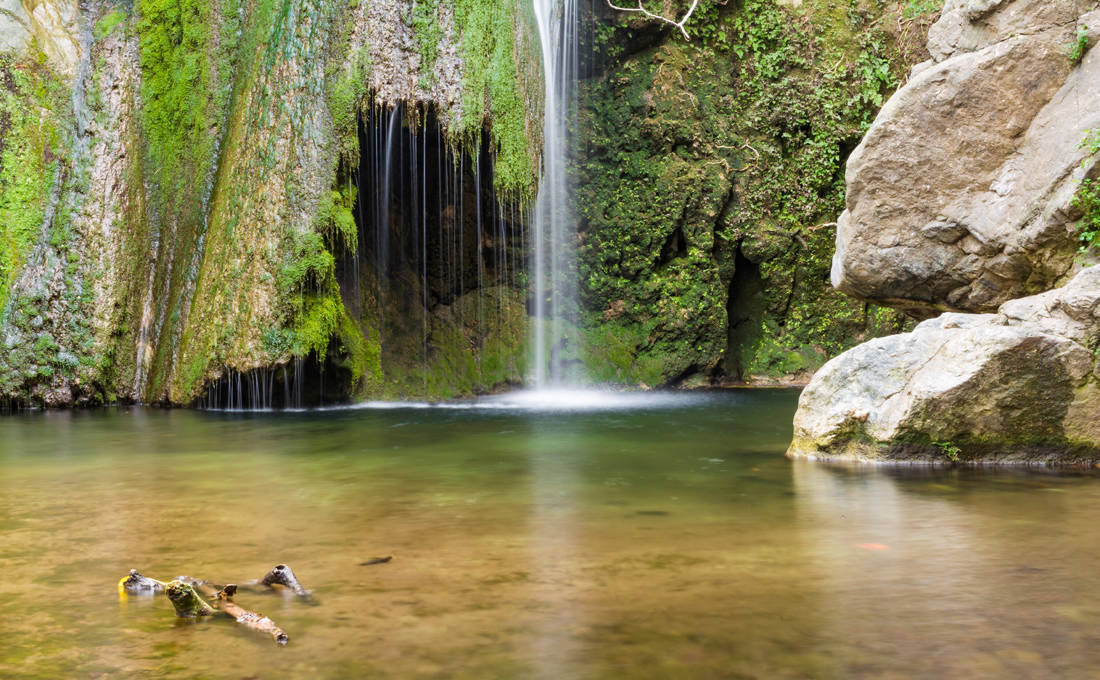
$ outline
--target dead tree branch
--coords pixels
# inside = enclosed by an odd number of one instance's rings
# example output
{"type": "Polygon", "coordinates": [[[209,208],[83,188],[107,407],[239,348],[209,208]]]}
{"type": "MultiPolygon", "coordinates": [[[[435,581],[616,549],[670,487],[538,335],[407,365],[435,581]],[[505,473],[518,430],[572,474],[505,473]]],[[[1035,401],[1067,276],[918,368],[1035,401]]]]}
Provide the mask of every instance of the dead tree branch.
{"type": "MultiPolygon", "coordinates": [[[[236,584],[229,584],[220,590],[208,581],[181,576],[170,582],[161,581],[143,576],[135,569],[118,582],[119,594],[154,595],[163,591],[173,605],[178,617],[191,618],[210,616],[219,612],[231,617],[238,623],[250,629],[270,636],[279,645],[287,645],[288,635],[268,617],[240,606],[232,600],[238,589],[236,584]]],[[[277,565],[263,579],[250,582],[267,590],[277,585],[289,590],[299,597],[310,598],[311,592],[303,587],[287,565],[277,565]]]]}
{"type": "Polygon", "coordinates": [[[623,7],[615,5],[611,0],[607,0],[607,4],[613,9],[621,11],[641,13],[645,16],[652,19],[667,23],[678,28],[685,38],[690,41],[690,37],[685,28],[686,23],[693,13],[699,4],[699,0],[694,0],[684,17],[678,21],[673,20],[661,15],[653,13],[645,9],[642,3],[642,0],[638,0],[638,6],[635,8],[623,7]]]}
{"type": "Polygon", "coordinates": [[[215,594],[212,599],[221,611],[233,617],[240,624],[248,628],[271,636],[278,645],[286,645],[288,641],[288,635],[269,618],[261,614],[243,608],[231,600],[237,589],[236,584],[229,584],[215,594]]]}

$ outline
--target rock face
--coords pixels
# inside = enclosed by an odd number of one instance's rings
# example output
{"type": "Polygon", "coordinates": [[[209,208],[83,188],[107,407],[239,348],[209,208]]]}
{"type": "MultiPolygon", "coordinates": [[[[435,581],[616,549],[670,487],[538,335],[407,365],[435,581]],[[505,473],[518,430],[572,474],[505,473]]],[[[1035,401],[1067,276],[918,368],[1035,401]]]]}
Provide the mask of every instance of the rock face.
{"type": "Polygon", "coordinates": [[[948,0],[941,19],[929,32],[929,49],[934,59],[915,68],[913,78],[886,105],[847,165],[847,208],[840,219],[832,275],[834,287],[859,298],[889,303],[928,317],[934,311],[990,312],[1007,300],[1048,289],[1064,279],[1072,267],[1077,242],[1069,228],[1081,215],[1070,203],[1080,179],[1097,174],[1096,159],[1080,146],[1089,129],[1100,128],[1100,53],[1090,51],[1078,65],[1067,54],[1085,26],[1088,44],[1095,44],[1100,13],[1094,0],[948,0]]]}
{"type": "Polygon", "coordinates": [[[78,21],[79,10],[76,0],[0,0],[0,52],[24,53],[34,43],[45,55],[56,70],[71,77],[79,58],[78,21]]]}
{"type": "Polygon", "coordinates": [[[1100,343],[1100,267],[1093,267],[1077,275],[1066,287],[1005,303],[996,314],[946,314],[920,324],[913,332],[870,341],[830,361],[815,377],[800,399],[791,455],[829,459],[916,459],[949,461],[955,454],[1000,462],[1026,460],[1091,460],[1100,458],[1100,369],[1095,356],[1100,343]]]}
{"type": "MultiPolygon", "coordinates": [[[[427,158],[427,120],[433,120],[433,146],[480,157],[482,135],[495,170],[505,165],[509,174],[495,185],[518,201],[534,191],[537,129],[528,124],[533,56],[517,36],[522,19],[515,3],[307,0],[283,6],[255,1],[101,3],[72,0],[0,0],[0,405],[68,406],[123,401],[187,404],[228,375],[325,362],[347,364],[348,385],[364,385],[380,373],[379,336],[346,282],[360,237],[376,228],[364,223],[355,180],[367,117],[394,110],[385,144],[408,149],[400,127],[421,125],[420,159],[427,158]]],[[[472,370],[470,389],[488,389],[472,370]]]]}
{"type": "Polygon", "coordinates": [[[1097,175],[1096,157],[1081,146],[1090,130],[1100,128],[1100,49],[1075,62],[1067,45],[1086,49],[1096,41],[1091,26],[1100,26],[1098,3],[1069,0],[948,0],[941,18],[928,34],[932,62],[917,68],[913,79],[886,104],[871,130],[849,160],[847,208],[840,220],[832,275],[835,286],[860,298],[886,302],[918,315],[947,310],[909,333],[873,340],[835,358],[822,368],[801,396],[790,456],[819,459],[947,462],[1092,462],[1100,459],[1100,268],[1077,256],[1076,226],[1083,216],[1072,200],[1082,180],[1097,175]]]}
{"type": "Polygon", "coordinates": [[[713,30],[693,32],[689,42],[674,28],[596,3],[601,34],[610,28],[610,38],[597,40],[595,60],[605,70],[581,82],[581,129],[585,132],[577,165],[578,214],[581,218],[578,269],[584,328],[579,353],[591,377],[608,382],[649,385],[804,379],[830,357],[870,337],[905,330],[903,314],[859,303],[829,287],[828,273],[834,246],[834,223],[844,204],[842,149],[854,149],[887,95],[912,66],[928,58],[920,47],[932,17],[901,21],[902,3],[863,3],[867,10],[848,15],[836,0],[749,0],[714,5],[713,30]],[[768,45],[767,50],[729,49],[734,45],[768,45]],[[882,45],[882,50],[864,50],[864,43],[882,45]],[[849,56],[862,53],[859,65],[849,56]]]}

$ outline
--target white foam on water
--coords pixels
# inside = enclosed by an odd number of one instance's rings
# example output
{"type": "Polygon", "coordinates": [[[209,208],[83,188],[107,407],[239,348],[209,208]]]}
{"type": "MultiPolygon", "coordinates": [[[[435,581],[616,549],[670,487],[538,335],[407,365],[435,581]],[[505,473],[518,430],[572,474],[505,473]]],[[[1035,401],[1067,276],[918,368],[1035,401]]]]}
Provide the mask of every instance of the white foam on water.
{"type": "Polygon", "coordinates": [[[709,399],[705,393],[679,392],[648,392],[601,389],[563,389],[524,390],[466,400],[436,402],[371,401],[341,406],[325,407],[316,410],[416,409],[525,411],[529,412],[582,412],[682,408],[700,405],[709,399]]]}

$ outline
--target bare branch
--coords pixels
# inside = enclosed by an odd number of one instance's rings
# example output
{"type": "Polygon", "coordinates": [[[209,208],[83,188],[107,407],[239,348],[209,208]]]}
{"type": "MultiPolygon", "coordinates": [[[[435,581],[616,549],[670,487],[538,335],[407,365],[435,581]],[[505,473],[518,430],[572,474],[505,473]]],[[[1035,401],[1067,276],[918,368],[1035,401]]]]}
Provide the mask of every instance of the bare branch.
{"type": "Polygon", "coordinates": [[[690,41],[690,37],[685,28],[686,23],[693,13],[699,3],[699,0],[694,0],[687,12],[680,21],[675,21],[666,17],[650,12],[643,7],[642,0],[638,0],[638,4],[637,8],[622,7],[615,5],[611,0],[607,0],[607,4],[613,9],[628,12],[639,12],[648,17],[677,27],[686,39],[690,41]]]}

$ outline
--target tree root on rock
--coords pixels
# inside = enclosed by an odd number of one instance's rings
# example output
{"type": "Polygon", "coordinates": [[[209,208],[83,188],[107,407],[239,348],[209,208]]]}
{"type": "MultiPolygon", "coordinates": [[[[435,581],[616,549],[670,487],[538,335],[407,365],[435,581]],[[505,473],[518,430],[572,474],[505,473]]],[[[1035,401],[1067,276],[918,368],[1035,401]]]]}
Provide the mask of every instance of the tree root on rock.
{"type": "MultiPolygon", "coordinates": [[[[280,646],[288,644],[288,635],[269,618],[261,614],[245,609],[232,600],[239,587],[231,583],[220,589],[207,581],[181,576],[168,583],[144,576],[135,569],[117,583],[120,595],[124,597],[128,594],[149,595],[164,592],[173,605],[177,615],[182,618],[193,618],[209,616],[219,612],[232,617],[238,623],[250,629],[270,636],[280,646]]],[[[302,586],[288,565],[279,564],[262,579],[249,583],[270,588],[276,585],[289,590],[300,598],[311,598],[311,592],[302,586]]]]}

